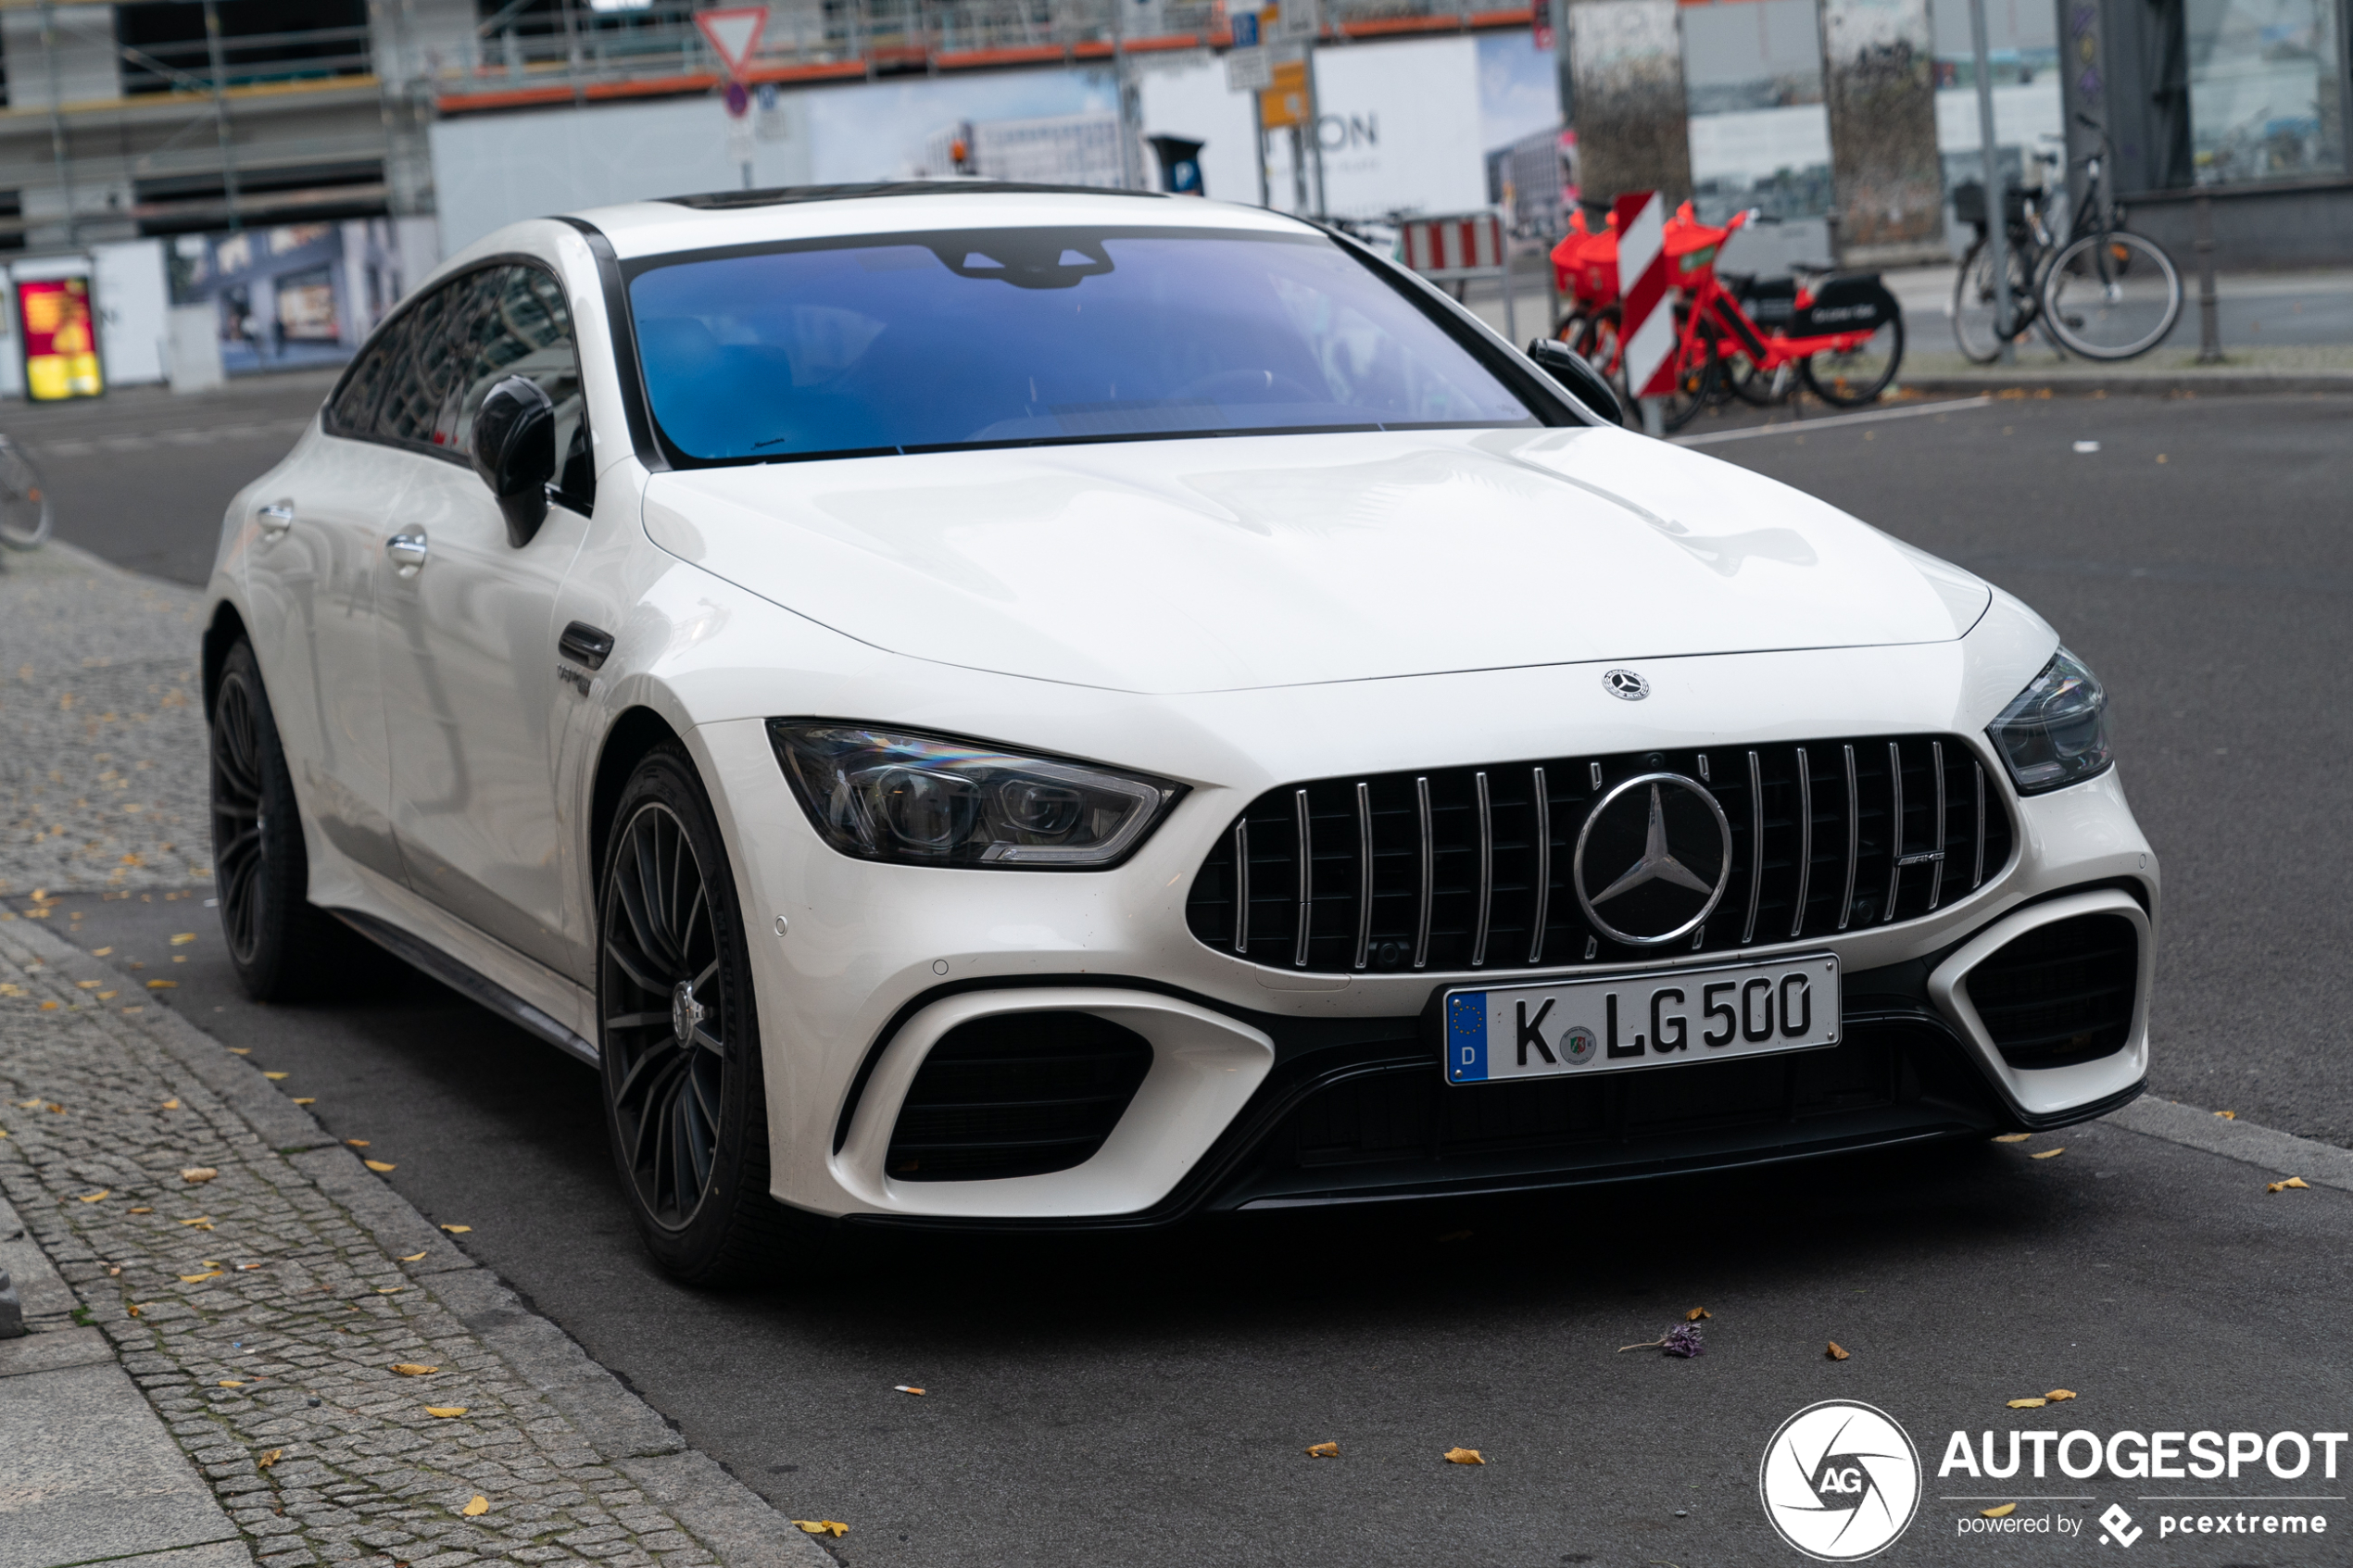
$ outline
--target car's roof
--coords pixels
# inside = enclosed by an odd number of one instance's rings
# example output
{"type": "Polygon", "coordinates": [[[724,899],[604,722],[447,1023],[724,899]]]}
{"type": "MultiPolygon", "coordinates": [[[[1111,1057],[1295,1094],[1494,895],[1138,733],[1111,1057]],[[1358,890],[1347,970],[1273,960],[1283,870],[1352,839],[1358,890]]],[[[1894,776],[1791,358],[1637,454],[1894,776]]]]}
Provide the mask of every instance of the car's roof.
{"type": "Polygon", "coordinates": [[[606,233],[622,259],[767,242],[859,234],[1062,224],[1261,230],[1295,235],[1308,231],[1296,220],[1258,207],[1154,194],[966,180],[801,187],[708,194],[603,207],[572,215],[606,233]]]}

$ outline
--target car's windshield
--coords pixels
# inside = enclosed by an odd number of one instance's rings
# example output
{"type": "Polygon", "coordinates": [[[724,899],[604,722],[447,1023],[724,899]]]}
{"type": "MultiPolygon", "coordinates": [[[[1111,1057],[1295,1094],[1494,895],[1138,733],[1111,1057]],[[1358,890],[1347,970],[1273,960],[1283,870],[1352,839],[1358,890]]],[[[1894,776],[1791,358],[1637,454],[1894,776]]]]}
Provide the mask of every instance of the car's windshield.
{"type": "Polygon", "coordinates": [[[1100,229],[1001,229],[867,237],[642,263],[628,288],[651,412],[674,451],[691,460],[729,461],[976,445],[1193,434],[1534,424],[1529,409],[1464,345],[1358,260],[1318,235],[1100,229]]]}

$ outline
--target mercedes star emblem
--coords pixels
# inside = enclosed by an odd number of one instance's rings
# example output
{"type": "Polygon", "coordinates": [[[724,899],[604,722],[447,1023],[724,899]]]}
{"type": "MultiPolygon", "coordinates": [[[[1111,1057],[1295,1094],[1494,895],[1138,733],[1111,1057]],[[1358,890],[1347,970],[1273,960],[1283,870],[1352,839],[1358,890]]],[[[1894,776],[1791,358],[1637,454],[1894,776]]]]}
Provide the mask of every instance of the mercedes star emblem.
{"type": "Polygon", "coordinates": [[[1603,677],[1604,687],[1612,695],[1623,700],[1639,701],[1649,696],[1650,686],[1645,678],[1631,670],[1619,668],[1607,671],[1603,677]]]}
{"type": "Polygon", "coordinates": [[[1712,912],[1729,884],[1734,859],[1729,820],[1711,793],[1697,782],[1675,772],[1652,772],[1625,780],[1607,792],[1589,813],[1577,839],[1571,871],[1574,889],[1592,928],[1613,940],[1635,946],[1655,946],[1692,934],[1712,912]],[[1589,890],[1588,859],[1607,870],[1624,866],[1598,893],[1589,890]]]}

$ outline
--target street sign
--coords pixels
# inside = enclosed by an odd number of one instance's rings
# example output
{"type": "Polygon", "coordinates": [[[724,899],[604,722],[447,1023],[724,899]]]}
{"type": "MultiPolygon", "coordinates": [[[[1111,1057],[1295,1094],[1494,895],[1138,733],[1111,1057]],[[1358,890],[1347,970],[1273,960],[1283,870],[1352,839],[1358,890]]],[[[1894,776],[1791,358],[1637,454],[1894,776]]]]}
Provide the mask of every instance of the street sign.
{"type": "Polygon", "coordinates": [[[731,77],[741,77],[752,55],[756,52],[770,14],[766,6],[726,7],[695,13],[695,24],[713,51],[719,55],[731,77]]]}
{"type": "Polygon", "coordinates": [[[1305,125],[1308,118],[1306,69],[1303,61],[1295,59],[1275,65],[1271,69],[1268,85],[1261,91],[1262,127],[1270,131],[1305,125]]]}
{"type": "Polygon", "coordinates": [[[1664,397],[1672,387],[1677,332],[1668,289],[1668,264],[1664,243],[1665,203],[1657,191],[1625,193],[1617,197],[1614,209],[1618,237],[1618,280],[1622,301],[1620,336],[1628,388],[1637,399],[1664,397]]]}
{"type": "Polygon", "coordinates": [[[1294,41],[1315,37],[1318,31],[1318,0],[1279,0],[1275,19],[1274,35],[1279,39],[1294,41]]]}
{"type": "Polygon", "coordinates": [[[1234,48],[1238,50],[1253,50],[1261,45],[1260,16],[1253,12],[1234,13],[1229,18],[1229,24],[1234,48]]]}
{"type": "Polygon", "coordinates": [[[731,79],[726,82],[723,94],[723,100],[727,115],[734,119],[742,119],[749,111],[751,95],[740,81],[731,79]]]}
{"type": "Polygon", "coordinates": [[[1272,84],[1274,67],[1269,52],[1262,47],[1236,48],[1226,56],[1226,69],[1228,90],[1237,93],[1263,91],[1272,84]]]}

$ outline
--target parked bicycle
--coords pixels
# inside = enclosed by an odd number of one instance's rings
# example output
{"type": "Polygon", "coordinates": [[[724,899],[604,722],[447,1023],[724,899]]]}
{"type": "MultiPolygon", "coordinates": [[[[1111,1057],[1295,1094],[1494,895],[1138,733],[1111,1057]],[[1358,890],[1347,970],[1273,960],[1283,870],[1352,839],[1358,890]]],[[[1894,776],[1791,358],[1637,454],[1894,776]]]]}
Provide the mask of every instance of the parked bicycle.
{"type": "Polygon", "coordinates": [[[38,470],[23,451],[6,437],[0,434],[0,546],[21,551],[37,548],[49,535],[54,521],[48,494],[38,470]]]}
{"type": "MultiPolygon", "coordinates": [[[[2040,326],[2060,347],[2087,358],[2113,362],[2143,355],[2162,342],[2180,318],[2184,295],[2179,270],[2162,246],[2124,228],[2125,213],[2109,199],[2105,182],[2110,149],[2103,127],[2081,113],[2077,121],[2098,134],[2098,148],[2081,161],[2086,170],[2085,199],[2065,225],[2065,240],[2054,238],[2067,203],[2063,190],[2006,189],[2003,195],[2011,313],[2003,320],[1995,295],[1985,193],[1982,182],[1957,185],[1954,192],[1957,217],[1974,225],[1978,235],[1962,260],[1956,282],[1952,323],[1962,355],[1977,363],[1993,363],[2004,346],[2040,326]]],[[[2052,155],[2038,155],[2039,162],[2056,163],[2052,155]]]]}

